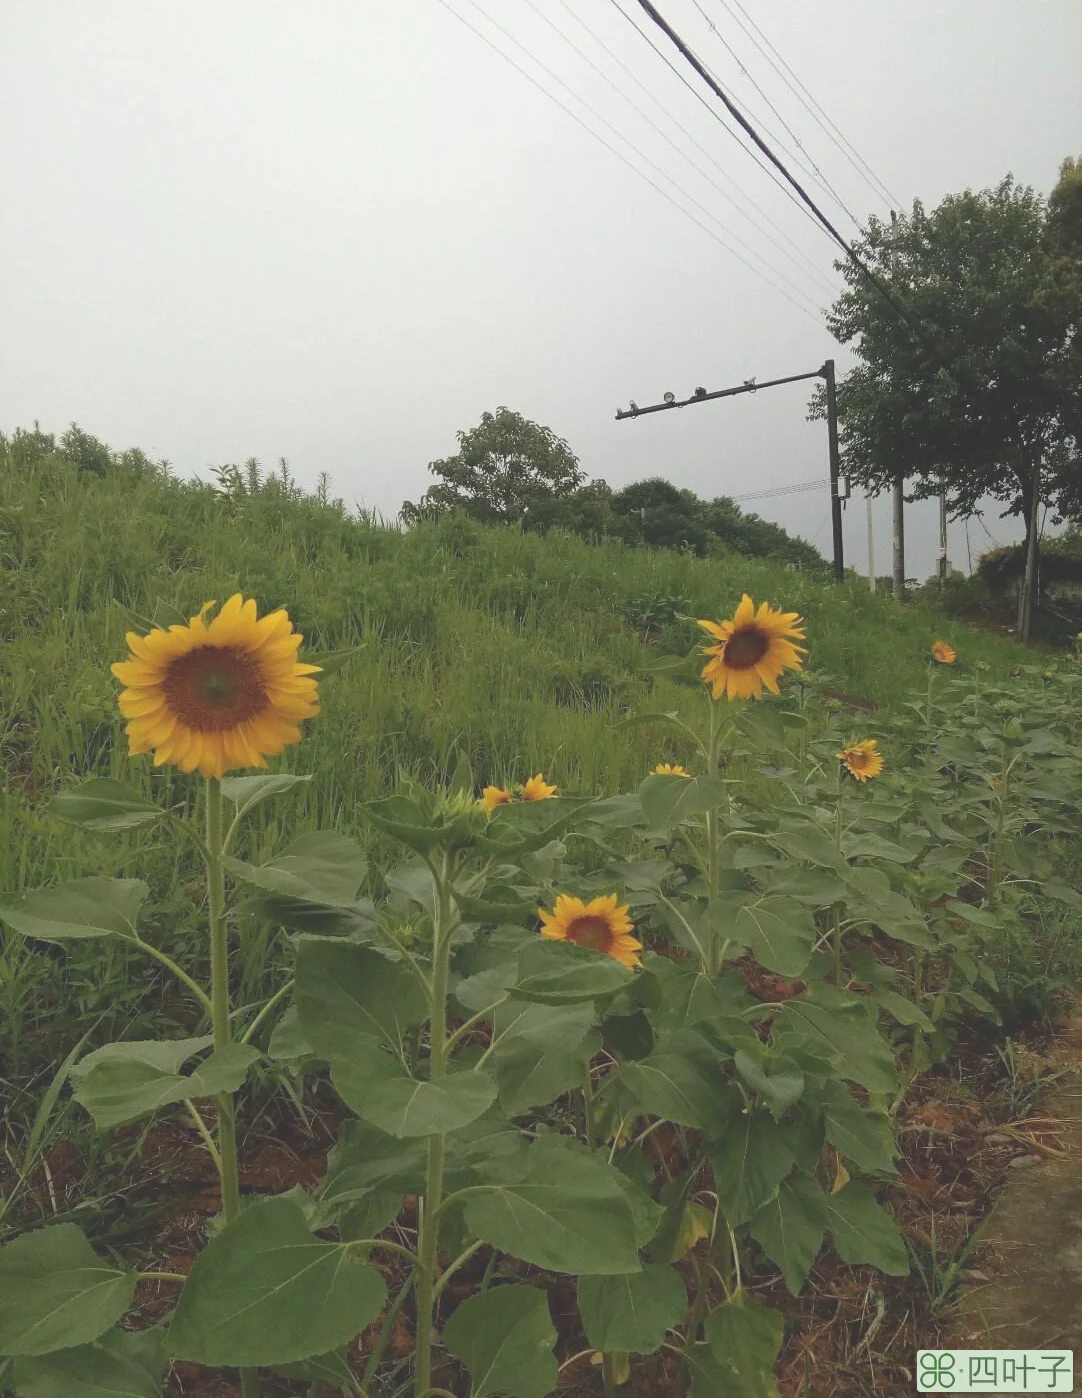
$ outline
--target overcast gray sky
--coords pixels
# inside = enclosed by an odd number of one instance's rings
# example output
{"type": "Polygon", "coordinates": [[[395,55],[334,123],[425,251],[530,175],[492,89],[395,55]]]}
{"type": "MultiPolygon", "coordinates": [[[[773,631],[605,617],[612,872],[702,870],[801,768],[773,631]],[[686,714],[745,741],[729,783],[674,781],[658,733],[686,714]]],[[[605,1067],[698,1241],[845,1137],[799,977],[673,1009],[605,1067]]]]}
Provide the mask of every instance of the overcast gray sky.
{"type": "MultiPolygon", "coordinates": [[[[186,478],[253,455],[272,467],[282,455],[306,490],[327,470],[334,494],[390,516],[434,482],[426,463],[456,451],[455,433],[504,404],[566,437],[588,475],[616,487],[658,473],[705,496],[738,495],[826,476],[826,428],[806,422],[807,384],[617,423],[616,407],[815,369],[833,353],[841,374],[853,361],[826,333],[821,313],[840,284],[832,246],[704,105],[718,103],[631,0],[186,0],[0,0],[0,175],[5,193],[0,255],[6,274],[0,342],[0,431],[33,424],[60,433],[72,420],[116,449],[138,445],[186,478]],[[622,161],[478,35],[485,36],[625,157],[622,161]],[[640,27],[696,90],[692,92],[635,29],[640,27]]],[[[825,181],[861,221],[900,205],[994,184],[1007,173],[1047,194],[1066,155],[1082,151],[1082,4],[1077,0],[818,0],[658,0],[659,8],[745,109],[846,237],[856,230],[825,181]],[[871,184],[815,119],[793,74],[890,192],[871,184]]],[[[821,490],[745,503],[830,552],[829,495],[821,490]]],[[[935,568],[935,505],[908,510],[908,573],[924,578],[935,568]]],[[[866,565],[865,508],[858,499],[846,511],[847,562],[866,565]]],[[[878,572],[889,572],[889,499],[876,502],[878,572]]],[[[984,521],[997,541],[1020,536],[993,504],[984,521]]],[[[951,557],[966,568],[965,530],[951,526],[951,557]]],[[[974,560],[989,538],[975,521],[969,531],[974,560]]]]}

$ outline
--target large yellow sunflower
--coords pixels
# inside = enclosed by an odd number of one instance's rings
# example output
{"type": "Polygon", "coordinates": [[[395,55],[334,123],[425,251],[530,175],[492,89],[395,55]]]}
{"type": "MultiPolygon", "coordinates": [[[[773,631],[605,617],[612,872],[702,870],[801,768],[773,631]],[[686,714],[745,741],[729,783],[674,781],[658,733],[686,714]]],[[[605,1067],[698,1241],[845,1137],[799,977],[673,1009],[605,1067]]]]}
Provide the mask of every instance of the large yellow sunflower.
{"type": "Polygon", "coordinates": [[[679,764],[658,764],[653,770],[654,774],[665,774],[676,775],[689,778],[690,774],[679,764]]]}
{"type": "Polygon", "coordinates": [[[537,773],[519,788],[524,801],[535,801],[554,797],[558,789],[555,785],[546,784],[541,773],[537,773]]]}
{"type": "Polygon", "coordinates": [[[935,662],[948,665],[955,663],[956,657],[956,652],[947,642],[936,640],[931,647],[931,656],[935,662]]]}
{"type": "Polygon", "coordinates": [[[513,799],[512,792],[508,789],[501,788],[491,784],[483,789],[481,803],[487,814],[491,814],[494,809],[499,805],[511,803],[513,799]]]}
{"type": "Polygon", "coordinates": [[[537,909],[543,923],[541,935],[547,939],[567,940],[610,956],[632,970],[640,964],[638,954],[643,945],[629,934],[635,929],[627,916],[629,904],[617,908],[618,895],[598,896],[587,904],[578,898],[562,894],[556,897],[554,912],[537,909]]]}
{"type": "Polygon", "coordinates": [[[304,636],[295,634],[284,608],[257,621],[257,603],[232,595],[212,622],[204,617],[215,601],[206,602],[188,626],[172,625],[167,632],[156,628],[143,637],[131,631],[125,635],[131,653],[128,659],[109,667],[125,687],[117,701],[126,723],[131,757],[153,751],[155,766],[171,763],[182,770],[220,779],[230,769],[267,766],[266,756],[279,754],[287,744],[301,742],[300,720],[318,715],[317,682],[310,677],[322,668],[296,662],[296,652],[304,636]]]}
{"type": "Polygon", "coordinates": [[[877,749],[877,740],[866,739],[846,747],[835,755],[853,777],[862,782],[878,776],[884,768],[884,759],[877,749]]]}
{"type": "Polygon", "coordinates": [[[804,648],[796,646],[787,638],[804,639],[803,619],[795,613],[784,613],[763,602],[756,612],[752,598],[746,593],[731,619],[719,623],[699,619],[698,624],[716,638],[719,644],[704,648],[703,653],[713,657],[703,669],[701,679],[713,685],[713,698],[718,701],[725,693],[730,700],[745,697],[761,698],[764,686],[775,694],[779,693],[777,679],[785,669],[800,670],[804,648]]]}

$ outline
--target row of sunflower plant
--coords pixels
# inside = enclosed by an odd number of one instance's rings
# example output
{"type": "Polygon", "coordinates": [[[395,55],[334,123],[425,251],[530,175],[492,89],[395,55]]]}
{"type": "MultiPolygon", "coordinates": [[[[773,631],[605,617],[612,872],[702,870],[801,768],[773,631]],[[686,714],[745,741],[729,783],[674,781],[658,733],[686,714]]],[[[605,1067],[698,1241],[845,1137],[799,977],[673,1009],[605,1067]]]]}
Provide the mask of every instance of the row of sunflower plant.
{"type": "MultiPolygon", "coordinates": [[[[642,1358],[665,1348],[679,1356],[679,1390],[707,1398],[732,1389],[771,1393],[782,1316],[751,1298],[745,1278],[762,1255],[778,1266],[791,1293],[799,1292],[828,1234],[843,1261],[906,1273],[905,1243],[877,1194],[896,1176],[892,1111],[912,1074],[946,1054],[959,1016],[994,1010],[982,993],[996,981],[982,950],[1014,874],[1012,777],[1049,752],[1014,713],[1001,724],[994,694],[942,732],[934,727],[937,672],[957,658],[936,643],[916,732],[905,730],[918,777],[892,776],[874,739],[810,723],[801,618],[745,598],[728,621],[699,621],[713,643],[670,664],[710,692],[702,732],[667,713],[627,721],[670,725],[698,772],[663,763],[634,792],[601,798],[562,795],[539,773],[516,792],[491,784],[477,800],[467,762],[435,793],[410,782],[361,813],[410,852],[379,903],[362,895],[366,865],[357,841],[333,830],[308,833],[259,866],[231,853],[242,820],[259,802],[300,790],[303,776],[226,774],[268,765],[319,711],[316,674],[332,674],[343,655],[298,662],[299,636],[283,609],[262,618],[238,593],[209,621],[210,601],[188,623],[128,633],[129,659],[114,665],[131,752],[203,777],[202,828],[114,781],[94,779],[53,799],[57,816],[93,831],[128,830],[159,821],[197,846],[207,866],[210,985],[138,933],[148,886],[138,879],[85,878],[2,900],[0,921],[35,941],[120,937],[166,966],[204,1016],[198,1037],[105,1044],[73,1067],[74,1096],[103,1132],[169,1107],[185,1112],[220,1172],[222,1210],[189,1274],[137,1271],[101,1258],[73,1222],[33,1229],[0,1248],[0,1378],[21,1398],[159,1394],[169,1360],[239,1368],[244,1398],[259,1394],[262,1369],[374,1398],[386,1339],[374,1341],[362,1379],[349,1369],[345,1347],[381,1316],[414,1316],[414,1398],[450,1398],[465,1369],[472,1397],[546,1398],[559,1372],[546,1290],[524,1279],[528,1267],[574,1275],[586,1349],[563,1363],[598,1361],[606,1396],[616,1393],[642,1358]],[[296,1075],[324,1070],[348,1114],[317,1190],[241,1198],[234,1099],[260,1059],[296,1075]],[[296,953],[293,977],[238,1036],[228,982],[230,924],[253,914],[287,931],[296,953]],[[176,1309],[148,1331],[123,1327],[139,1280],[147,1277],[176,1288],[176,1309]],[[486,1279],[452,1307],[448,1285],[487,1250],[486,1279]],[[790,671],[796,702],[752,704],[790,671]],[[974,799],[963,735],[991,773],[974,799]],[[965,897],[974,858],[986,857],[985,894],[965,897]],[[389,1228],[416,1195],[416,1228],[389,1228]],[[225,877],[249,895],[226,908],[225,877]]],[[[1055,792],[1030,788],[1023,829],[1042,819],[1054,844],[1055,792]]]]}

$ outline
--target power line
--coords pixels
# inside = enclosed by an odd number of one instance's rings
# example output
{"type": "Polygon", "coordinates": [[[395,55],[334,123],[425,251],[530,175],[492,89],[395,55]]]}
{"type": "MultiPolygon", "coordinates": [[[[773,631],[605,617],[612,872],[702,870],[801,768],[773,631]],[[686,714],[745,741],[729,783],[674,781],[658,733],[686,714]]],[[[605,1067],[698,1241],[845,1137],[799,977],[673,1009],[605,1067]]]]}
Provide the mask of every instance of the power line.
{"type": "Polygon", "coordinates": [[[778,487],[762,491],[728,497],[735,503],[803,492],[815,489],[829,488],[830,480],[816,479],[805,482],[778,487]]]}
{"type": "MultiPolygon", "coordinates": [[[[577,44],[537,7],[533,0],[523,1],[566,43],[640,116],[680,155],[688,161],[696,171],[706,179],[718,193],[725,197],[725,191],[682,150],[680,146],[597,65],[577,44]]],[[[716,220],[736,241],[754,256],[763,257],[760,253],[720,220],[716,220]]],[[[780,252],[796,265],[794,259],[780,247],[780,252]]],[[[827,282],[827,291],[834,295],[834,288],[827,282]]]]}
{"type": "Polygon", "coordinates": [[[757,24],[739,0],[732,0],[803,93],[802,98],[778,67],[732,11],[729,0],[720,0],[733,19],[738,23],[800,102],[878,197],[885,195],[888,203],[901,208],[904,202],[894,195],[839,129],[757,24]]]}
{"type": "Polygon", "coordinates": [[[731,114],[792,186],[823,227],[864,275],[913,331],[919,340],[924,344],[924,337],[919,326],[895,300],[887,288],[866,265],[774,153],[685,43],[649,0],[638,0],[639,4],[670,39],[721,100],[731,114]]]}
{"type": "MultiPolygon", "coordinates": [[[[708,149],[685,127],[672,114],[665,105],[633,71],[585,21],[566,0],[557,0],[576,22],[632,80],[673,124],[710,162],[731,186],[732,192],[755,210],[761,217],[794,252],[787,252],[776,239],[764,230],[759,230],[777,250],[796,264],[793,253],[803,262],[802,271],[809,271],[820,279],[833,297],[837,289],[831,285],[826,274],[770,216],[760,205],[745,192],[708,149]]],[[[662,131],[665,139],[701,174],[720,192],[725,193],[698,164],[662,131]]],[[[603,73],[610,85],[616,87],[603,73]]],[[[751,222],[752,215],[744,214],[751,222]]]]}
{"type": "MultiPolygon", "coordinates": [[[[580,116],[569,108],[510,56],[493,43],[491,39],[468,20],[451,7],[447,0],[437,0],[447,11],[479,37],[535,86],[606,148],[666,199],[680,212],[698,226],[752,272],[761,277],[800,311],[818,324],[818,317],[797,301],[762,270],[751,263],[711,229],[678,203],[671,195],[603,137],[584,122],[580,116]]],[[[609,123],[597,113],[582,98],[575,98],[606,125],[638,155],[655,169],[659,168],[609,123]]],[[[488,15],[474,0],[469,1],[476,9],[530,57],[528,50],[488,15]]],[[[535,63],[575,96],[573,90],[535,57],[535,63]]],[[[774,278],[782,280],[802,297],[806,297],[806,293],[797,288],[776,270],[770,267],[774,278]]],[[[703,208],[662,171],[663,177],[667,179],[699,208],[703,208]]],[[[708,217],[717,222],[713,215],[704,209],[708,217]]]]}

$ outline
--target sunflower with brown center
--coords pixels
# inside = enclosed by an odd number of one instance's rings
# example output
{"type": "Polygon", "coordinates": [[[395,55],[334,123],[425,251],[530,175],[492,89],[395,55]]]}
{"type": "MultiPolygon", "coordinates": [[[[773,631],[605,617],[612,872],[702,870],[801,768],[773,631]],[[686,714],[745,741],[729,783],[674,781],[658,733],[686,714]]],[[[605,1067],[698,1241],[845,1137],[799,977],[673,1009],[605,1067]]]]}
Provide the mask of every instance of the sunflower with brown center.
{"type": "Polygon", "coordinates": [[[956,652],[947,642],[936,640],[931,647],[931,656],[936,663],[948,665],[955,663],[956,657],[956,652]]]}
{"type": "Polygon", "coordinates": [[[878,776],[883,770],[885,763],[877,748],[877,740],[867,739],[847,747],[835,754],[852,777],[862,782],[878,776]]]}
{"type": "Polygon", "coordinates": [[[596,897],[587,904],[578,898],[562,894],[557,896],[554,909],[551,913],[539,907],[537,911],[543,922],[541,936],[548,939],[566,940],[610,956],[631,970],[640,965],[638,954],[643,945],[629,934],[635,929],[627,915],[629,905],[617,907],[618,894],[596,897]]]}
{"type": "Polygon", "coordinates": [[[109,667],[125,687],[118,697],[118,706],[126,722],[131,757],[153,751],[155,767],[169,762],[185,772],[199,771],[204,777],[220,779],[226,772],[241,768],[267,768],[266,756],[279,754],[286,745],[301,742],[300,720],[318,715],[317,682],[312,678],[322,667],[297,663],[296,652],[304,636],[295,632],[284,608],[257,620],[257,602],[234,593],[210,623],[205,616],[216,602],[207,601],[188,625],[152,630],[145,637],[128,631],[129,659],[109,667]]]}
{"type": "Polygon", "coordinates": [[[702,671],[701,678],[713,686],[713,699],[761,698],[764,686],[775,694],[780,693],[777,680],[786,669],[800,670],[805,649],[793,644],[791,640],[804,640],[803,619],[795,613],[784,613],[763,602],[757,612],[752,598],[746,593],[732,618],[719,623],[700,619],[697,624],[717,639],[717,645],[704,648],[703,653],[712,657],[702,671]]]}
{"type": "Polygon", "coordinates": [[[663,774],[674,775],[689,778],[690,774],[679,764],[658,764],[653,770],[655,774],[663,774]]]}
{"type": "Polygon", "coordinates": [[[546,784],[541,773],[537,773],[519,788],[523,801],[533,801],[547,799],[554,797],[558,789],[555,785],[546,784]]]}

